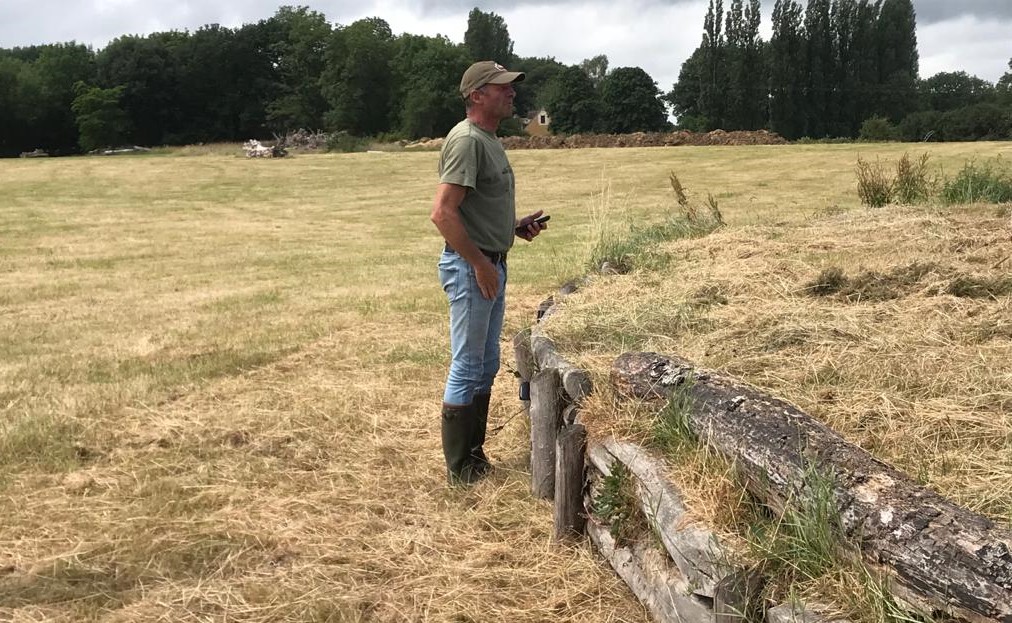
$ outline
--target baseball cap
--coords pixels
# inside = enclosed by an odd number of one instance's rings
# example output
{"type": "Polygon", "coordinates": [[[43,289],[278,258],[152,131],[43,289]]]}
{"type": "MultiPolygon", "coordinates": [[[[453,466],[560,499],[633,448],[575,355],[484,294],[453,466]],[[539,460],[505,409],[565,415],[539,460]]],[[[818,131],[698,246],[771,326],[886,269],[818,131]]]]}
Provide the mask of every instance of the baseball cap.
{"type": "Polygon", "coordinates": [[[480,61],[471,65],[463,74],[460,85],[460,90],[462,97],[466,98],[475,90],[487,84],[506,84],[525,80],[525,73],[508,71],[505,67],[493,61],[480,61]]]}

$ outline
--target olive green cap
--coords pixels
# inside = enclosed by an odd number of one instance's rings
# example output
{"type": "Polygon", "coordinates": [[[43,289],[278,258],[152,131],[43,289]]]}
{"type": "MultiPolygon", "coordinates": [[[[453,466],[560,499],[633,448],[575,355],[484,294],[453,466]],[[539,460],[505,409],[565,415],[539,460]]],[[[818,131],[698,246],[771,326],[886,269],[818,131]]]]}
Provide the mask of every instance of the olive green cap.
{"type": "Polygon", "coordinates": [[[471,65],[463,74],[460,85],[460,90],[462,97],[466,98],[475,90],[487,84],[506,84],[525,80],[525,74],[521,72],[511,72],[501,65],[493,61],[480,61],[471,65]]]}

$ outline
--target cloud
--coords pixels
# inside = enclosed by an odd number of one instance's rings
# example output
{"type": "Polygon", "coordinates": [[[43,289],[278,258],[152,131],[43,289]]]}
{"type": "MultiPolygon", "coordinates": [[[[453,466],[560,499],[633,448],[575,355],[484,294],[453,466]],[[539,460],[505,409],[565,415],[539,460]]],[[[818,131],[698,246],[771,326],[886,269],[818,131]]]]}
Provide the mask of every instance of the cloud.
{"type": "Polygon", "coordinates": [[[914,7],[919,26],[924,26],[953,19],[969,16],[981,21],[1012,21],[1012,3],[1008,0],[913,0],[914,7]]]}
{"type": "Polygon", "coordinates": [[[1009,37],[1009,24],[995,21],[984,21],[968,15],[918,28],[918,46],[920,50],[920,73],[922,77],[929,77],[941,71],[957,71],[962,70],[994,83],[1008,70],[1008,63],[1012,53],[1009,37]]]}

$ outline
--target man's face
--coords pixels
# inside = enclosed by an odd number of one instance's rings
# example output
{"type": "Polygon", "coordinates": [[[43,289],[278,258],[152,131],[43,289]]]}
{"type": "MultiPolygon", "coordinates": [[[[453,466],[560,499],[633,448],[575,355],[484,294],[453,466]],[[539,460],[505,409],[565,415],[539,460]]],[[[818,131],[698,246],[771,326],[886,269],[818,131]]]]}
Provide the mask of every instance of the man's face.
{"type": "Polygon", "coordinates": [[[485,110],[500,120],[510,118],[513,113],[513,102],[515,95],[515,90],[511,82],[508,84],[486,84],[480,90],[479,105],[485,110]]]}

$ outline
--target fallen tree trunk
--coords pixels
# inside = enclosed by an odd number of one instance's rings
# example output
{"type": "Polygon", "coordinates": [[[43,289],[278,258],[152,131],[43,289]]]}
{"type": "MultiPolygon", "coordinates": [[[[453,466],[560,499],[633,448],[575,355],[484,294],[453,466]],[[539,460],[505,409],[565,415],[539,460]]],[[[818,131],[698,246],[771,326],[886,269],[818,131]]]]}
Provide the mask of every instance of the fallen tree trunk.
{"type": "Polygon", "coordinates": [[[886,571],[891,578],[890,589],[897,596],[928,613],[939,611],[972,621],[1012,623],[1012,532],[947,500],[859,448],[793,406],[735,380],[695,368],[684,360],[655,353],[628,353],[615,360],[610,377],[619,392],[635,399],[663,398],[680,391],[690,400],[689,419],[694,432],[737,464],[750,490],[779,511],[791,500],[808,497],[813,470],[830,479],[845,534],[858,542],[866,564],[886,571]]]}

